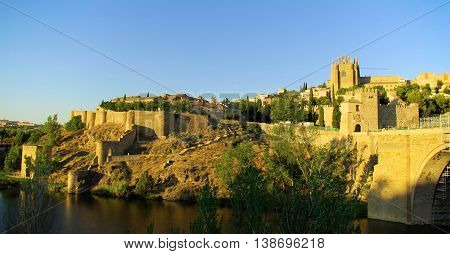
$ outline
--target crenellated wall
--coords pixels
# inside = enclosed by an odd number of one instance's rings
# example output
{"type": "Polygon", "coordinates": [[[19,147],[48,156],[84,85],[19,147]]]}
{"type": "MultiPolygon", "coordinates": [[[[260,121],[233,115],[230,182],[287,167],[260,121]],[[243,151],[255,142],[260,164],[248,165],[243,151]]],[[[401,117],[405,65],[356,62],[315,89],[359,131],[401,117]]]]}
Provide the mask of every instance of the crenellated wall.
{"type": "Polygon", "coordinates": [[[394,128],[392,127],[401,128],[416,127],[419,123],[419,109],[418,104],[414,103],[407,105],[399,104],[395,103],[391,103],[387,105],[380,105],[379,117],[380,121],[380,128],[394,128]]]}
{"type": "Polygon", "coordinates": [[[207,128],[209,121],[208,116],[202,115],[187,114],[183,113],[179,114],[170,112],[160,111],[138,111],[118,112],[100,109],[94,112],[90,111],[71,111],[71,117],[80,116],[87,129],[106,123],[114,123],[123,125],[126,130],[131,130],[135,124],[140,138],[157,137],[165,137],[174,132],[186,132],[184,131],[195,132],[207,128]]]}

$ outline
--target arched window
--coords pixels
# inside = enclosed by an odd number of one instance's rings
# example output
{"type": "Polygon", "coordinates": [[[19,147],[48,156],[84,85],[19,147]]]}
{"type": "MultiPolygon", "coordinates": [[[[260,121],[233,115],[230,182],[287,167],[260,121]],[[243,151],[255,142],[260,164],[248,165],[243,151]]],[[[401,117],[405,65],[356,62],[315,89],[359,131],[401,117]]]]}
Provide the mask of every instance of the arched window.
{"type": "Polygon", "coordinates": [[[341,77],[346,77],[346,72],[345,71],[341,71],[341,77]]]}
{"type": "Polygon", "coordinates": [[[355,127],[354,133],[355,132],[361,132],[361,127],[358,123],[355,127]]]}

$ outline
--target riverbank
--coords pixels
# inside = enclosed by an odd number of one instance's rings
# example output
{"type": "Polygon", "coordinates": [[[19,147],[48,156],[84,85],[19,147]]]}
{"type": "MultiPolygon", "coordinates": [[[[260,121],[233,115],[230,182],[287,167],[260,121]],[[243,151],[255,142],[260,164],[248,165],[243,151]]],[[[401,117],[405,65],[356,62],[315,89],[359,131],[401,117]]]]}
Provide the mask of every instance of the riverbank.
{"type": "Polygon", "coordinates": [[[21,184],[27,181],[27,179],[21,178],[7,174],[3,173],[5,172],[0,172],[0,190],[2,190],[14,188],[19,188],[21,184]]]}

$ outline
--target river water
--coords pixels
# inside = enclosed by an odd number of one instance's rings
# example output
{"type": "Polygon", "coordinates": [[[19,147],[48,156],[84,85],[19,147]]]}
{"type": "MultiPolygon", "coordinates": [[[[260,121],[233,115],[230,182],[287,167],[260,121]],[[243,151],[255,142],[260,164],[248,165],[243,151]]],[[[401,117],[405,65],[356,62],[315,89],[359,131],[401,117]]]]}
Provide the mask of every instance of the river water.
{"type": "MultiPolygon", "coordinates": [[[[98,197],[89,195],[75,196],[70,196],[61,195],[55,199],[55,203],[49,211],[36,218],[45,220],[48,225],[44,232],[53,233],[146,233],[148,225],[153,224],[153,233],[161,233],[188,232],[189,224],[196,218],[196,205],[176,202],[136,200],[126,200],[98,197]]],[[[361,224],[361,233],[442,233],[440,228],[432,226],[407,226],[402,224],[366,219],[362,219],[361,224]]],[[[1,190],[0,195],[0,232],[10,229],[19,222],[18,209],[20,205],[21,195],[19,190],[1,190]]],[[[218,212],[223,221],[229,220],[232,212],[226,208],[220,208],[218,212]]],[[[227,229],[224,222],[222,228],[227,229]]]]}

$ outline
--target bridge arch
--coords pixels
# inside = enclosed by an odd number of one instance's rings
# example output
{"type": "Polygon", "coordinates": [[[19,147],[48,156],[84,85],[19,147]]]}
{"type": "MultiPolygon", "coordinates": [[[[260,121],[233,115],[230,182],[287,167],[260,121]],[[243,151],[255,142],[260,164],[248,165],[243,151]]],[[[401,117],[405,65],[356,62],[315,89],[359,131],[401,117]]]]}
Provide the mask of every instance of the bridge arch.
{"type": "Polygon", "coordinates": [[[445,143],[433,149],[428,155],[419,167],[416,175],[412,182],[411,191],[412,195],[411,199],[412,203],[411,208],[411,212],[409,220],[419,224],[432,223],[432,209],[436,186],[440,177],[450,160],[450,152],[446,151],[448,147],[445,143]]]}

